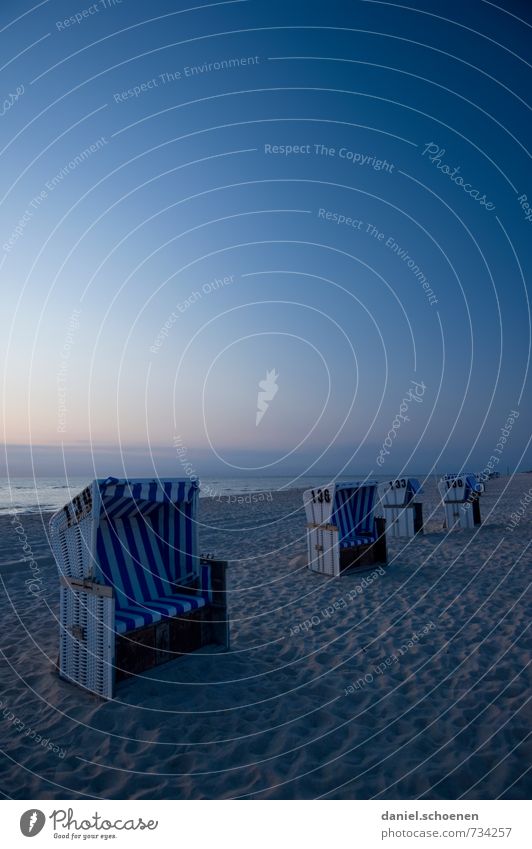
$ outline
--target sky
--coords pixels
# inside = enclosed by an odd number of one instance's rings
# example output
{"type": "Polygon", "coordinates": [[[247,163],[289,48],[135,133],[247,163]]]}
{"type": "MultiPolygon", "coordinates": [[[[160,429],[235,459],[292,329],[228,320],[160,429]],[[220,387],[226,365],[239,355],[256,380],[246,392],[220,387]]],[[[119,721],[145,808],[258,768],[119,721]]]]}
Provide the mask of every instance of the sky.
{"type": "Polygon", "coordinates": [[[530,289],[532,214],[530,151],[531,11],[528,2],[421,2],[409,6],[383,2],[150,2],[5,2],[1,4],[0,242],[3,474],[183,474],[185,461],[202,475],[363,474],[483,468],[498,455],[498,471],[530,468],[530,289]],[[507,431],[501,454],[493,455],[503,431],[507,431]]]}

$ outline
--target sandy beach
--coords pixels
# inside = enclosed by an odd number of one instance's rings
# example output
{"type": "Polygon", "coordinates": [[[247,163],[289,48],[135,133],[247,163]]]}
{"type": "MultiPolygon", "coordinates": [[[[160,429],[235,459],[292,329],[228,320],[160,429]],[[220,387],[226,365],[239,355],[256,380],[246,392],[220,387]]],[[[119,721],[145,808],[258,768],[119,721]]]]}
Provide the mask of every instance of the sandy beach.
{"type": "Polygon", "coordinates": [[[511,515],[532,486],[532,474],[489,481],[481,502],[483,523],[476,531],[445,531],[434,480],[424,482],[425,533],[417,538],[388,542],[389,566],[350,573],[333,580],[307,571],[305,520],[300,490],[272,493],[262,500],[201,499],[199,516],[201,550],[230,560],[228,580],[232,650],[206,649],[118,685],[115,702],[104,702],[59,679],[55,669],[58,647],[58,579],[46,534],[48,515],[28,514],[1,517],[0,551],[2,632],[0,733],[3,751],[1,789],[5,796],[20,799],[78,798],[217,799],[235,798],[438,799],[525,798],[530,795],[529,688],[529,586],[532,503],[511,531],[511,515]]]}

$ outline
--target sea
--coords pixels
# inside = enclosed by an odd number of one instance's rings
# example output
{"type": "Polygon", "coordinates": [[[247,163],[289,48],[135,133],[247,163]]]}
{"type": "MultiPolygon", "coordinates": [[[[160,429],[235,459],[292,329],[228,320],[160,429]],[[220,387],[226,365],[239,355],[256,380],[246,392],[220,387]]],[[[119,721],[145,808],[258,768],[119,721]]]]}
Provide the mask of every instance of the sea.
{"type": "MultiPolygon", "coordinates": [[[[62,507],[90,483],[90,479],[83,477],[44,477],[40,478],[0,478],[0,515],[14,510],[23,513],[54,511],[62,507]]],[[[200,497],[214,497],[253,492],[273,492],[297,489],[318,488],[330,483],[334,477],[312,476],[270,476],[272,477],[202,478],[200,485],[200,497]]],[[[338,476],[337,480],[363,480],[365,475],[338,476]]],[[[388,476],[375,476],[371,479],[386,480],[388,476]]]]}

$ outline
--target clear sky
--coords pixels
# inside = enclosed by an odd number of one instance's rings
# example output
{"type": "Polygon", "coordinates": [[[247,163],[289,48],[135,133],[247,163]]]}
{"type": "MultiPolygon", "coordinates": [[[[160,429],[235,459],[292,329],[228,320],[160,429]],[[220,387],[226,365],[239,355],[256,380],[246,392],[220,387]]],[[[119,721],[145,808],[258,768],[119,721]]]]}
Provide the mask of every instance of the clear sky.
{"type": "Polygon", "coordinates": [[[97,473],[182,473],[185,456],[199,474],[387,472],[486,467],[511,412],[518,411],[499,459],[499,469],[530,468],[530,285],[532,229],[532,189],[530,151],[531,9],[527,2],[417,0],[415,8],[380,2],[283,2],[260,0],[224,3],[116,0],[26,3],[6,0],[1,4],[0,241],[2,396],[4,439],[3,474],[84,473],[96,458],[97,473]],[[276,390],[256,425],[259,384],[274,369],[276,390]]]}

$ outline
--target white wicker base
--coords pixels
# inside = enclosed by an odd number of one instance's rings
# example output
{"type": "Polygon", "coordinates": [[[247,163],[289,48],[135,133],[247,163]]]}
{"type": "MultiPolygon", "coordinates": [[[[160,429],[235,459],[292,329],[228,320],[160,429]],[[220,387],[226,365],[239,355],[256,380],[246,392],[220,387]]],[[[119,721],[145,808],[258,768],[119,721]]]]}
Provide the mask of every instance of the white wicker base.
{"type": "Polygon", "coordinates": [[[115,644],[114,621],[114,600],[111,588],[85,581],[62,578],[60,589],[60,641],[59,670],[61,677],[107,699],[112,699],[114,688],[114,650],[115,644]]]}
{"type": "Polygon", "coordinates": [[[309,569],[316,572],[334,577],[340,575],[340,564],[338,540],[338,530],[319,528],[307,528],[308,563],[309,569]]]}
{"type": "Polygon", "coordinates": [[[447,528],[449,529],[456,528],[471,529],[475,527],[474,512],[472,506],[468,505],[463,502],[448,502],[444,504],[447,528]]]}

